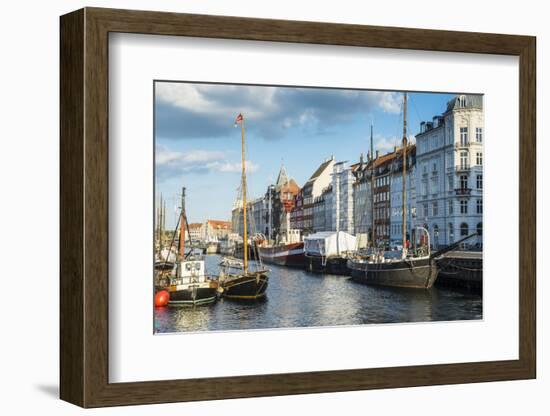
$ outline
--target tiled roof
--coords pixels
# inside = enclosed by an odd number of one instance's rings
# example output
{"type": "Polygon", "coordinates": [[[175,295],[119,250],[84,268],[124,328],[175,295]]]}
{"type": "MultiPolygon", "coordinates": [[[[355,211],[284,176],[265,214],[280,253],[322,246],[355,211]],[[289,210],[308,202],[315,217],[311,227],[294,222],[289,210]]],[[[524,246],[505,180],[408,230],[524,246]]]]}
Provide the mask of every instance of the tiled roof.
{"type": "MultiPolygon", "coordinates": [[[[401,156],[402,150],[401,148],[397,148],[395,151],[389,152],[381,156],[374,160],[374,169],[384,164],[392,161],[397,157],[401,156]]],[[[416,144],[409,144],[407,148],[407,154],[416,153],[416,144]]],[[[353,172],[357,171],[360,167],[360,163],[356,163],[351,165],[353,172]]],[[[371,169],[371,161],[364,163],[364,167],[363,170],[367,170],[371,169]]]]}
{"type": "Polygon", "coordinates": [[[327,160],[321,164],[311,176],[308,180],[308,182],[313,181],[320,176],[323,172],[334,160],[334,159],[330,158],[332,159],[327,160]]]}
{"type": "Polygon", "coordinates": [[[207,220],[208,225],[209,225],[215,228],[230,228],[231,226],[231,222],[219,220],[207,220]]]}

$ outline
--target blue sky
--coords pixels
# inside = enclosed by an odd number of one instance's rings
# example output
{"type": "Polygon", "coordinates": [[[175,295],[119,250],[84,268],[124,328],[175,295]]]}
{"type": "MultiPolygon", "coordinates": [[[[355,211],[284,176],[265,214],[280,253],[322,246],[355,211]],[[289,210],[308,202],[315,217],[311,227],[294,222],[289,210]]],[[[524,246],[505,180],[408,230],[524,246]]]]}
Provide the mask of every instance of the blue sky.
{"type": "MultiPolygon", "coordinates": [[[[369,148],[370,124],[374,122],[374,147],[384,154],[401,142],[403,93],[397,92],[333,89],[185,83],[161,81],[155,83],[155,168],[156,196],[162,193],[167,202],[167,227],[173,227],[182,185],[187,189],[186,206],[190,222],[200,222],[208,219],[229,220],[240,182],[241,152],[240,128],[233,127],[235,118],[240,112],[245,117],[249,199],[263,195],[268,185],[274,182],[282,164],[301,187],[320,163],[332,155],[339,161],[357,162],[362,151],[366,155],[369,148]]],[[[409,138],[418,133],[420,122],[442,113],[453,94],[409,93],[408,118],[409,138]]]]}

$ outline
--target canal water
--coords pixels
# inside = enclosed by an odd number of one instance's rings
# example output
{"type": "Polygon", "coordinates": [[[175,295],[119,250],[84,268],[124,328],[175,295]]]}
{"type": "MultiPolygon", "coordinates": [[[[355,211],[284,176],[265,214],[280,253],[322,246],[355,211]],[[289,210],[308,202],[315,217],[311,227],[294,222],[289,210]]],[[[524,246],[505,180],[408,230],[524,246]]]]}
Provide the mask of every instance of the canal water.
{"type": "MultiPolygon", "coordinates": [[[[372,287],[352,282],[349,277],[343,276],[317,274],[295,269],[272,265],[266,265],[270,270],[266,300],[249,303],[243,303],[222,299],[213,304],[193,307],[186,306],[155,308],[154,318],[155,332],[161,333],[197,331],[262,329],[268,328],[308,327],[410,322],[471,320],[482,320],[482,299],[480,295],[437,287],[427,290],[416,290],[372,287]]],[[[221,256],[209,254],[206,258],[206,266],[208,274],[217,274],[218,266],[221,256]]]]}

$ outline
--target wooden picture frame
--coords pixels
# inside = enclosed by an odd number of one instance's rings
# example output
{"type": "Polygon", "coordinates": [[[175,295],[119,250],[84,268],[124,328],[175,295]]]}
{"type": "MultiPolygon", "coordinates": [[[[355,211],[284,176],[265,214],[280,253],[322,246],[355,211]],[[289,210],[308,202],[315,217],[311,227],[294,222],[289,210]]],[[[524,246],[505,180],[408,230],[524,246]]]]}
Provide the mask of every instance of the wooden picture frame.
{"type": "Polygon", "coordinates": [[[61,166],[60,233],[60,395],[62,399],[83,407],[91,407],[344,391],[536,378],[536,148],[535,138],[536,116],[536,41],[534,37],[522,36],[275,20],[92,8],[85,8],[60,17],[60,62],[61,70],[60,113],[61,166]],[[355,46],[508,55],[519,56],[519,137],[520,182],[519,231],[519,360],[514,360],[297,373],[126,383],[109,383],[108,374],[108,140],[108,36],[110,32],[355,46]]]}

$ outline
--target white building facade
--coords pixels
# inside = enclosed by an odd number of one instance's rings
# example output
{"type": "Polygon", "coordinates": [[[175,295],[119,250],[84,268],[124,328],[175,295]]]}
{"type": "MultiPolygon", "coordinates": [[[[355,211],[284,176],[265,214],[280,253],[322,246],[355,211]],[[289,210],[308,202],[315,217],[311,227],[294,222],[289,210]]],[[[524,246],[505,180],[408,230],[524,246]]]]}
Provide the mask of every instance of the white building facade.
{"type": "Polygon", "coordinates": [[[333,165],[332,180],[332,231],[343,231],[352,234],[354,233],[354,209],[353,204],[354,200],[353,191],[353,186],[355,179],[351,167],[346,166],[346,162],[338,162],[333,165]]]}
{"type": "MultiPolygon", "coordinates": [[[[429,230],[432,245],[436,248],[448,245],[476,231],[482,231],[483,213],[483,149],[484,121],[482,95],[458,95],[448,102],[444,115],[434,117],[432,121],[421,123],[420,132],[416,137],[416,162],[417,166],[416,181],[416,210],[415,225],[423,226],[429,230]]],[[[477,244],[481,246],[481,236],[468,240],[467,245],[477,244]]]]}
{"type": "Polygon", "coordinates": [[[320,164],[305,184],[301,190],[302,204],[302,213],[301,211],[302,225],[299,227],[302,231],[303,235],[311,234],[317,228],[319,228],[319,223],[315,228],[314,221],[317,216],[317,223],[320,219],[320,214],[318,211],[316,216],[315,209],[320,210],[321,208],[318,203],[315,207],[315,201],[319,202],[319,198],[322,198],[322,194],[325,189],[331,185],[332,181],[332,175],[335,162],[334,157],[330,157],[320,164]]]}

